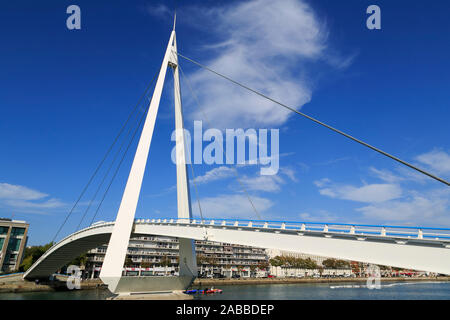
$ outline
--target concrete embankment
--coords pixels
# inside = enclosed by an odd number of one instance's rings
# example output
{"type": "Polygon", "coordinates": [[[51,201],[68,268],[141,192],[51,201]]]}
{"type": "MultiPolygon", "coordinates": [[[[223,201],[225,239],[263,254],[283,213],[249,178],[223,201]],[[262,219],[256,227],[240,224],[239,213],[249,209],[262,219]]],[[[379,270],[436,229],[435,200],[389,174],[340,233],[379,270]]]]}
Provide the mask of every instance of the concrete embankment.
{"type": "MultiPolygon", "coordinates": [[[[227,279],[196,279],[192,286],[195,287],[205,287],[227,285],[246,285],[269,284],[287,284],[310,283],[331,283],[354,282],[366,282],[368,278],[347,278],[341,277],[343,278],[265,278],[227,279]]],[[[418,278],[408,277],[387,277],[385,278],[381,278],[381,281],[409,281],[407,282],[416,281],[450,281],[450,277],[422,277],[418,278]]]]}
{"type": "MultiPolygon", "coordinates": [[[[54,291],[61,291],[68,290],[66,281],[67,277],[58,277],[53,281],[45,283],[38,283],[31,281],[27,281],[22,279],[22,275],[13,275],[11,276],[4,276],[0,277],[0,293],[21,292],[31,292],[54,291]]],[[[80,282],[81,289],[95,289],[104,286],[100,279],[94,279],[92,280],[85,280],[80,282]]]]}
{"type": "Polygon", "coordinates": [[[142,294],[124,295],[120,295],[106,299],[109,300],[192,300],[194,297],[191,295],[185,294],[181,291],[173,291],[175,292],[167,293],[152,293],[142,294]]]}

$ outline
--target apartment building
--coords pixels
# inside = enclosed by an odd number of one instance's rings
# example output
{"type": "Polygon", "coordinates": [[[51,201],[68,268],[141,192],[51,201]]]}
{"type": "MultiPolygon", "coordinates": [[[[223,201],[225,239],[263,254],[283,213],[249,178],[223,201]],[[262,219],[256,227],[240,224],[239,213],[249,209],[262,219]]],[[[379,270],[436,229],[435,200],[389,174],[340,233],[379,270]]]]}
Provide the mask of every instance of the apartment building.
{"type": "MultiPolygon", "coordinates": [[[[199,276],[204,277],[230,277],[238,275],[242,277],[254,276],[259,272],[263,272],[268,266],[268,257],[265,249],[246,246],[208,241],[195,241],[199,276]]],[[[161,236],[144,236],[131,238],[129,244],[125,265],[125,273],[130,276],[145,275],[155,275],[178,274],[178,254],[179,246],[177,238],[161,236]]],[[[107,244],[89,251],[87,255],[88,260],[86,265],[85,274],[89,277],[98,277],[107,247],[107,244]]]]}
{"type": "Polygon", "coordinates": [[[6,218],[0,218],[0,273],[5,272],[10,272],[18,269],[21,263],[28,238],[27,234],[28,232],[29,224],[24,221],[14,220],[6,218]]]}

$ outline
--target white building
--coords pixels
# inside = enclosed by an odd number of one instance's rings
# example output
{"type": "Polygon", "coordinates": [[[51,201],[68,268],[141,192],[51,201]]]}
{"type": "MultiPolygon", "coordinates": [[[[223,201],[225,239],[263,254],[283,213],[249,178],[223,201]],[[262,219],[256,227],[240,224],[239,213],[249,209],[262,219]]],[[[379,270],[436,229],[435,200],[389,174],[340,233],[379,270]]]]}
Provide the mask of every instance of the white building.
{"type": "MultiPolygon", "coordinates": [[[[265,249],[246,246],[208,241],[195,241],[199,276],[204,277],[232,277],[238,275],[241,277],[247,277],[261,275],[261,269],[268,267],[268,257],[265,249]]],[[[176,238],[161,236],[143,236],[131,238],[129,244],[125,264],[126,266],[125,271],[127,275],[134,276],[178,274],[178,239],[176,238]]],[[[98,277],[108,245],[104,245],[89,251],[87,255],[88,259],[86,269],[87,277],[98,277]]]]}

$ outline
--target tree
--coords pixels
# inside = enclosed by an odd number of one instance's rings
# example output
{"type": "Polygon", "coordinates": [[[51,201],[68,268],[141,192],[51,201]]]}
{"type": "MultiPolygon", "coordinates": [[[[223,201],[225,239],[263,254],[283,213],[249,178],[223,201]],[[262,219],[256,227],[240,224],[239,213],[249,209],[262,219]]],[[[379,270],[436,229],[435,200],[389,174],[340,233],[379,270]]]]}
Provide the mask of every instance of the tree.
{"type": "Polygon", "coordinates": [[[68,266],[73,265],[81,266],[85,266],[87,261],[87,257],[86,253],[83,254],[74,259],[70,262],[66,265],[68,266]]]}
{"type": "Polygon", "coordinates": [[[336,268],[339,269],[346,268],[350,267],[350,263],[348,261],[342,260],[336,260],[336,268]]]}
{"type": "Polygon", "coordinates": [[[324,260],[322,263],[323,266],[329,269],[335,269],[336,267],[336,259],[329,258],[329,259],[324,260]]]}
{"type": "Polygon", "coordinates": [[[307,269],[317,269],[318,267],[317,263],[313,260],[310,258],[309,258],[305,259],[306,270],[307,269]]]}
{"type": "Polygon", "coordinates": [[[170,266],[171,262],[170,258],[166,255],[165,255],[161,258],[160,262],[161,266],[164,266],[165,268],[165,273],[167,276],[167,267],[170,266]]]}
{"type": "Polygon", "coordinates": [[[42,246],[35,246],[27,247],[25,250],[24,254],[24,258],[21,265],[19,267],[19,271],[23,272],[28,270],[47,250],[53,246],[53,242],[48,243],[42,246]]]}
{"type": "Polygon", "coordinates": [[[128,256],[125,260],[124,265],[126,267],[131,267],[133,266],[133,262],[131,258],[129,257],[128,256]]]}
{"type": "Polygon", "coordinates": [[[250,265],[251,276],[254,276],[255,274],[255,272],[257,268],[257,266],[252,264],[253,265],[250,265]]]}
{"type": "Polygon", "coordinates": [[[259,270],[265,270],[269,267],[269,263],[266,261],[261,261],[257,266],[259,270]]]}
{"type": "Polygon", "coordinates": [[[325,269],[321,266],[318,267],[320,268],[318,268],[320,276],[322,277],[324,270],[325,269]]]}
{"type": "MultiPolygon", "coordinates": [[[[277,256],[269,260],[270,265],[271,265],[277,268],[275,269],[278,270],[277,267],[281,267],[283,264],[282,258],[279,256],[277,256]]],[[[278,277],[278,274],[277,275],[278,277]]]]}

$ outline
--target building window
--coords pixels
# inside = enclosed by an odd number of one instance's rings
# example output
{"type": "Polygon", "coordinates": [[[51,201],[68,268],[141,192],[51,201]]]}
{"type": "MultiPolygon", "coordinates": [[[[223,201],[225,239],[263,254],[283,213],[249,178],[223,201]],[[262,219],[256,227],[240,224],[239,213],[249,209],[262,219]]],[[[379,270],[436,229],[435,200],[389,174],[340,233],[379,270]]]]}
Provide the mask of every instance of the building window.
{"type": "Polygon", "coordinates": [[[11,238],[8,244],[7,252],[8,251],[19,251],[21,240],[22,239],[19,239],[11,238]]]}
{"type": "Polygon", "coordinates": [[[0,235],[6,235],[8,233],[9,227],[0,226],[0,235]]]}
{"type": "Polygon", "coordinates": [[[25,231],[25,228],[23,228],[13,227],[11,233],[12,236],[20,236],[24,235],[25,231]]]}

